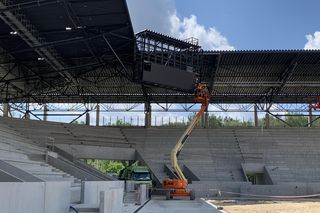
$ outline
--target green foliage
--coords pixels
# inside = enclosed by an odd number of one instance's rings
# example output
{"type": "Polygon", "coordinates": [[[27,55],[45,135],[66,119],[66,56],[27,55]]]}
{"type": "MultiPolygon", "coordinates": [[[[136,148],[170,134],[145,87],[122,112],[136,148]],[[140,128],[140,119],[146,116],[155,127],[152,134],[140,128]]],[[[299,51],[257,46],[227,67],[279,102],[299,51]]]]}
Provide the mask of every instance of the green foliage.
{"type": "MultiPolygon", "coordinates": [[[[246,126],[244,127],[252,126],[252,123],[249,121],[243,121],[243,122],[237,119],[234,119],[230,117],[226,117],[224,118],[220,116],[218,117],[214,115],[209,115],[208,117],[208,121],[209,127],[239,127],[246,126]]],[[[187,122],[183,123],[184,122],[171,122],[168,124],[163,125],[163,126],[172,127],[185,127],[191,123],[189,122],[192,122],[196,115],[196,113],[194,113],[190,115],[189,114],[187,122]]],[[[201,118],[200,120],[196,126],[196,128],[201,126],[201,118]]]]}
{"type": "MultiPolygon", "coordinates": [[[[280,117],[283,121],[274,117],[270,115],[269,119],[269,123],[270,127],[306,127],[306,126],[308,122],[308,118],[305,116],[301,114],[289,114],[288,116],[284,116],[280,117]],[[286,125],[289,124],[290,126],[286,125]]],[[[259,119],[259,126],[265,126],[265,118],[261,118],[263,119],[259,119]]],[[[315,126],[315,127],[320,124],[320,122],[315,122],[313,126],[315,126]]]]}
{"type": "Polygon", "coordinates": [[[247,127],[252,126],[251,122],[247,121],[241,121],[237,119],[234,119],[230,117],[225,117],[223,121],[223,125],[226,127],[247,127]]]}
{"type": "Polygon", "coordinates": [[[223,125],[223,121],[222,117],[218,116],[220,117],[216,117],[215,115],[209,115],[208,121],[209,123],[209,127],[222,127],[223,125]]]}
{"type": "Polygon", "coordinates": [[[125,122],[123,120],[119,119],[117,119],[115,124],[112,124],[112,126],[132,126],[131,123],[125,122]]]}
{"type": "Polygon", "coordinates": [[[85,125],[85,122],[83,121],[75,121],[72,123],[77,124],[85,125]]]}
{"type": "Polygon", "coordinates": [[[125,167],[124,163],[117,161],[109,160],[105,160],[89,159],[85,159],[86,163],[94,167],[100,171],[104,173],[115,173],[119,174],[120,171],[125,167]]]}
{"type": "Polygon", "coordinates": [[[305,127],[308,122],[308,118],[305,116],[287,116],[286,118],[286,122],[290,124],[291,127],[305,127]]]}

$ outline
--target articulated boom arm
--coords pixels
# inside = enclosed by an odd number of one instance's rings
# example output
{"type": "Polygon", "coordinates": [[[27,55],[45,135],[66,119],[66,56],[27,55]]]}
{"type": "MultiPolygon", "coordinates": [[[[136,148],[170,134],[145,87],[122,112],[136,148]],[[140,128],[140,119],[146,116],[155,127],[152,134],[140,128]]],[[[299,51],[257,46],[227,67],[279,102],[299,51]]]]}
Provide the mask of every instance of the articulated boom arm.
{"type": "Polygon", "coordinates": [[[187,180],[180,167],[178,164],[177,156],[178,157],[180,152],[182,149],[195,126],[198,122],[200,118],[207,109],[209,102],[209,94],[207,86],[202,84],[198,84],[195,90],[195,101],[197,102],[201,102],[202,104],[200,111],[197,113],[194,119],[190,124],[175,146],[171,152],[171,164],[173,169],[177,175],[179,179],[181,179],[187,181],[187,180]]]}

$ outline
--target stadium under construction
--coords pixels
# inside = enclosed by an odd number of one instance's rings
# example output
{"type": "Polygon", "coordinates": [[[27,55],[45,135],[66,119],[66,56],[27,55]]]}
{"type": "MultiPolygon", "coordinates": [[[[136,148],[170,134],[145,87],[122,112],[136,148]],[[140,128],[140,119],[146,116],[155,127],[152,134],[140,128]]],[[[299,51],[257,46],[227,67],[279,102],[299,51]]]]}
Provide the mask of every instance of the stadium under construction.
{"type": "MultiPolygon", "coordinates": [[[[320,108],[320,50],[262,50],[208,51],[202,48],[196,38],[178,39],[150,30],[134,33],[126,0],[94,0],[41,0],[33,1],[11,0],[0,0],[0,99],[2,115],[0,123],[0,212],[44,212],[48,213],[67,212],[145,212],[151,212],[149,204],[158,208],[168,205],[166,212],[180,212],[179,204],[184,212],[220,212],[199,198],[240,198],[265,196],[271,198],[318,197],[320,193],[320,168],[318,162],[320,157],[319,130],[312,126],[320,117],[316,110],[320,108]],[[151,171],[152,185],[128,180],[120,180],[85,163],[84,159],[95,159],[139,162],[151,171]],[[252,113],[253,121],[251,127],[215,127],[210,125],[209,118],[212,108],[228,113],[228,106],[241,106],[233,111],[252,113]],[[138,126],[101,125],[101,112],[115,112],[119,113],[133,111],[138,106],[144,117],[143,121],[137,121],[138,126]],[[200,112],[197,116],[184,127],[158,126],[152,115],[157,110],[163,112],[200,112]],[[298,113],[308,119],[304,127],[291,127],[282,117],[290,112],[298,113]],[[51,116],[73,116],[70,123],[49,121],[51,116]],[[279,119],[286,127],[270,127],[270,119],[279,119]],[[186,184],[182,186],[163,187],[168,182],[180,181],[186,184]],[[76,124],[77,120],[85,118],[85,125],[76,124]],[[181,110],[169,108],[173,105],[181,105],[181,110]],[[90,116],[94,116],[95,125],[90,125],[90,116]],[[259,114],[264,116],[264,122],[259,124],[259,114]],[[197,94],[198,85],[206,87],[197,94]],[[63,108],[65,103],[73,107],[63,108]],[[126,104],[126,108],[114,107],[126,104]],[[185,195],[190,196],[191,200],[185,199],[185,195]]],[[[165,211],[158,209],[153,212],[165,211]]]]}

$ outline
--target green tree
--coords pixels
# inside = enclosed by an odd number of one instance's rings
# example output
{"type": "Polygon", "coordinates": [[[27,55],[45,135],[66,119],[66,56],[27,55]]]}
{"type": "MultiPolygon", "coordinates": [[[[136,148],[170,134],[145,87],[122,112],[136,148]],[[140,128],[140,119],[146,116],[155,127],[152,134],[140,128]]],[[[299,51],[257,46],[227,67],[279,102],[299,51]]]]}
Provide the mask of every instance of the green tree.
{"type": "Polygon", "coordinates": [[[124,120],[118,119],[117,119],[115,124],[112,124],[112,126],[132,126],[132,124],[127,122],[122,121],[124,120]]]}
{"type": "Polygon", "coordinates": [[[218,116],[220,117],[218,117],[214,115],[209,115],[209,127],[222,127],[223,125],[222,117],[218,116]]]}
{"type": "Polygon", "coordinates": [[[223,125],[226,127],[247,127],[252,126],[252,123],[249,121],[241,121],[237,119],[234,119],[230,117],[225,117],[223,120],[223,125]]]}
{"type": "Polygon", "coordinates": [[[302,116],[298,114],[292,114],[292,116],[286,116],[286,122],[290,124],[291,127],[304,127],[306,126],[308,122],[308,118],[307,117],[302,115],[302,116]]]}
{"type": "Polygon", "coordinates": [[[94,167],[98,170],[104,173],[115,173],[119,174],[119,173],[125,166],[123,162],[110,160],[104,160],[90,159],[86,159],[85,162],[90,165],[94,167]]]}

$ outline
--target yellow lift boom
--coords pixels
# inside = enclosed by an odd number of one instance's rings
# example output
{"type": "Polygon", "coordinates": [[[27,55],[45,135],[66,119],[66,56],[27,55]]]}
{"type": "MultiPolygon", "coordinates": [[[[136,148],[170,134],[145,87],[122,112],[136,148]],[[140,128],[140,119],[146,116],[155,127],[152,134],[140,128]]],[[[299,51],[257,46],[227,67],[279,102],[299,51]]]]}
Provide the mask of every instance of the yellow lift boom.
{"type": "Polygon", "coordinates": [[[195,92],[195,102],[202,104],[200,109],[193,120],[184,133],[180,138],[175,146],[171,152],[171,163],[173,170],[176,174],[179,179],[168,179],[163,181],[163,188],[168,189],[167,194],[167,200],[175,196],[189,196],[192,201],[195,197],[193,191],[188,191],[187,188],[188,181],[181,169],[178,163],[178,157],[182,149],[195,126],[203,114],[207,109],[209,102],[209,94],[208,90],[207,85],[200,83],[196,85],[195,92]]]}

